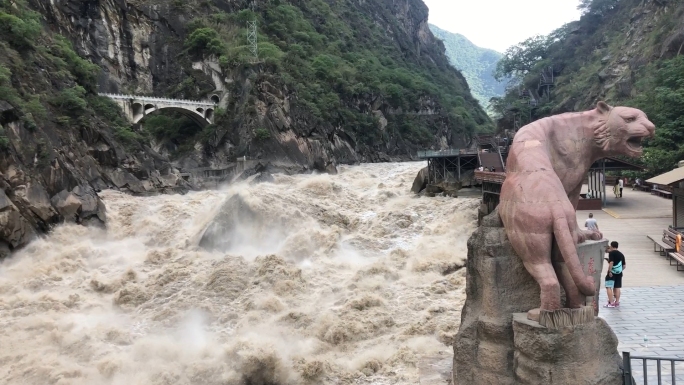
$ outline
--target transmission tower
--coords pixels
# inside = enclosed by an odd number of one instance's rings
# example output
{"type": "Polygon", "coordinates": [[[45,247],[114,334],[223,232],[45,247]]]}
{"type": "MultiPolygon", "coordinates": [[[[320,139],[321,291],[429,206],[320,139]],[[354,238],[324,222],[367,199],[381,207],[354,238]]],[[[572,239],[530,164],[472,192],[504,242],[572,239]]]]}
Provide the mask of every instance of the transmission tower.
{"type": "MultiPolygon", "coordinates": [[[[255,63],[259,61],[258,54],[257,29],[256,13],[255,18],[251,21],[247,21],[248,27],[248,34],[247,38],[249,46],[250,51],[253,56],[250,60],[255,63]]],[[[256,2],[251,2],[251,8],[254,13],[255,12],[256,2]]]]}

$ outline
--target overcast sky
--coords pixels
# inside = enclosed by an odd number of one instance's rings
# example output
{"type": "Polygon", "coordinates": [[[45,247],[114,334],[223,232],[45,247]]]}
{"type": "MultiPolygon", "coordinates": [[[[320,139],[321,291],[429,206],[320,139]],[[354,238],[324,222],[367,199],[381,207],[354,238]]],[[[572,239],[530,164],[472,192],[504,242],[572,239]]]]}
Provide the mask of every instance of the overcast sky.
{"type": "Polygon", "coordinates": [[[580,0],[423,0],[429,8],[429,22],[445,30],[462,34],[478,46],[503,52],[510,46],[518,43],[535,34],[546,34],[568,22],[579,19],[580,13],[576,8],[580,0]]]}

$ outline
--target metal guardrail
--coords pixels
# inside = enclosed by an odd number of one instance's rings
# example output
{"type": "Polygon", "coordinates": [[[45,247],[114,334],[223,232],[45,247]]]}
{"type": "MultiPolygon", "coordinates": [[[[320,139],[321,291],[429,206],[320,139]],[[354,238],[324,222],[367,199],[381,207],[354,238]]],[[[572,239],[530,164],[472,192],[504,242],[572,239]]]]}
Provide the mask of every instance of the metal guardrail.
{"type": "Polygon", "coordinates": [[[422,159],[429,158],[442,157],[446,157],[462,155],[477,155],[477,150],[457,149],[446,149],[444,150],[426,150],[418,151],[417,156],[422,159]]]}
{"type": "Polygon", "coordinates": [[[657,381],[657,385],[663,385],[667,384],[676,385],[678,380],[680,384],[684,385],[684,358],[633,356],[628,352],[622,352],[623,364],[624,385],[640,385],[638,384],[648,385],[650,381],[657,381]],[[633,370],[631,364],[632,360],[642,360],[643,373],[639,370],[633,370]],[[656,374],[649,376],[648,372],[649,366],[649,362],[655,365],[656,374]],[[633,375],[642,376],[643,382],[637,382],[633,375]],[[679,377],[676,373],[677,363],[683,363],[678,367],[681,369],[679,377]],[[669,362],[669,368],[662,365],[662,361],[669,362]],[[664,368],[667,373],[662,373],[664,368]]]}
{"type": "Polygon", "coordinates": [[[100,96],[108,97],[112,99],[129,100],[138,100],[146,102],[162,102],[172,104],[187,104],[192,105],[215,106],[215,104],[211,102],[207,102],[191,100],[179,99],[173,99],[152,97],[121,94],[98,93],[99,97],[100,96]]]}

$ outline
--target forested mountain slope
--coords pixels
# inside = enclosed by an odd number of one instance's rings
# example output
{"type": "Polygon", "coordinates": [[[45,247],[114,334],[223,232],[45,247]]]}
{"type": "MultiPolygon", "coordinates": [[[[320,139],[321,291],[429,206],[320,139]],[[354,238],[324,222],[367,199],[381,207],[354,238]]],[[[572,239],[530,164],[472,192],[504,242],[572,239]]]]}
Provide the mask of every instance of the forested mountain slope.
{"type": "Polygon", "coordinates": [[[600,99],[616,105],[630,105],[644,110],[657,127],[656,138],[648,143],[642,161],[648,168],[647,174],[651,175],[672,169],[678,160],[684,159],[684,59],[684,2],[680,0],[582,0],[583,15],[580,20],[563,26],[547,36],[533,37],[508,50],[497,68],[498,76],[513,76],[521,85],[518,89],[514,89],[495,103],[500,129],[510,129],[551,114],[589,109],[600,99]],[[539,103],[535,106],[522,96],[528,93],[539,103]]]}
{"type": "Polygon", "coordinates": [[[430,25],[430,29],[437,38],[443,41],[446,49],[447,56],[452,65],[461,71],[467,80],[473,94],[483,107],[487,108],[492,97],[498,97],[503,95],[505,91],[506,81],[497,81],[493,76],[497,63],[502,56],[499,52],[489,49],[479,47],[474,44],[463,35],[446,31],[434,25],[430,25]]]}
{"type": "Polygon", "coordinates": [[[223,169],[243,155],[292,172],[316,169],[334,171],[336,164],[411,158],[419,148],[443,148],[453,145],[476,131],[491,129],[491,121],[470,93],[464,77],[449,65],[442,43],[435,39],[427,25],[428,8],[419,0],[374,0],[362,1],[287,0],[257,1],[254,10],[246,0],[181,1],[173,0],[0,0],[0,254],[19,246],[61,220],[104,223],[106,213],[96,191],[113,187],[139,194],[186,190],[193,187],[180,176],[195,169],[223,169]],[[181,115],[163,114],[144,118],[141,127],[132,128],[111,100],[96,96],[98,92],[122,93],[205,100],[216,93],[220,98],[214,123],[202,129],[181,115]],[[247,41],[247,25],[252,20],[257,22],[259,58],[252,57],[247,41]]]}

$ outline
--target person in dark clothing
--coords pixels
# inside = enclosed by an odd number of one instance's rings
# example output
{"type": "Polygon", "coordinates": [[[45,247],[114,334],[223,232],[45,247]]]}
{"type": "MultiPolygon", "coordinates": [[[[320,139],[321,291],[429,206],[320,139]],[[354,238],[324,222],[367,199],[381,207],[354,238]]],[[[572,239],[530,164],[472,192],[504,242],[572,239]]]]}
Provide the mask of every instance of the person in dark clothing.
{"type": "Polygon", "coordinates": [[[612,241],[606,251],[608,254],[608,258],[604,258],[608,261],[608,272],[605,278],[605,283],[608,299],[608,303],[603,307],[612,308],[619,307],[623,272],[626,267],[626,261],[623,253],[618,250],[618,242],[612,241]]]}

